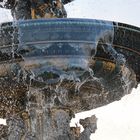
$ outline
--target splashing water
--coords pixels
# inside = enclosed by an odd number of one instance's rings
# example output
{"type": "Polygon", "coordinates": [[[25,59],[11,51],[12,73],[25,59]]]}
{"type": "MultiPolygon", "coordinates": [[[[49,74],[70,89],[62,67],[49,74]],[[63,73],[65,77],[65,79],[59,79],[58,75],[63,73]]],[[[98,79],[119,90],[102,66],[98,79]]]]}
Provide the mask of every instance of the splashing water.
{"type": "MultiPolygon", "coordinates": [[[[25,21],[20,21],[12,23],[13,29],[11,36],[11,51],[7,51],[6,47],[0,50],[2,54],[6,53],[9,57],[11,53],[13,55],[4,60],[0,66],[1,76],[0,81],[6,85],[0,84],[0,88],[3,99],[3,107],[1,113],[2,118],[9,118],[6,113],[9,112],[14,116],[18,113],[19,119],[15,116],[15,120],[10,120],[9,125],[12,130],[10,138],[14,138],[21,139],[21,137],[32,139],[40,139],[47,138],[52,140],[61,136],[68,135],[69,133],[69,124],[70,120],[73,116],[73,112],[79,112],[98,107],[119,99],[125,94],[129,94],[131,89],[135,84],[135,74],[131,71],[127,65],[126,59],[123,54],[117,52],[113,47],[114,31],[113,25],[111,22],[99,21],[93,21],[87,20],[85,24],[79,19],[76,21],[71,19],[67,20],[47,20],[25,21]],[[10,107],[7,112],[4,107],[6,103],[10,107]],[[101,59],[100,53],[107,58],[101,59]],[[24,120],[24,124],[18,125],[22,120],[24,120]],[[15,134],[17,129],[22,131],[15,134]],[[18,34],[18,41],[14,41],[17,36],[18,34]],[[13,123],[17,127],[13,129],[13,123]],[[14,43],[18,42],[18,46],[14,43]]],[[[7,43],[5,39],[5,44],[7,43]]]]}

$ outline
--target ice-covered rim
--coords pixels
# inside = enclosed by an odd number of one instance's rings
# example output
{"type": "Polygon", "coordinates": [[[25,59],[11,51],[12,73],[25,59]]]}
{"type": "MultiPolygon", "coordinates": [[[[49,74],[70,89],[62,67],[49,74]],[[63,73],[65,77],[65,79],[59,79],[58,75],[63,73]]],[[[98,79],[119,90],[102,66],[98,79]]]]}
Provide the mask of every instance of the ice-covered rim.
{"type": "MultiPolygon", "coordinates": [[[[91,41],[95,42],[97,40],[93,40],[92,33],[94,36],[94,31],[95,29],[100,30],[101,29],[105,31],[107,30],[111,33],[110,37],[114,40],[110,42],[106,42],[106,44],[112,44],[115,49],[120,53],[124,52],[123,53],[126,57],[128,60],[130,56],[134,56],[135,58],[134,62],[128,62],[131,64],[134,70],[138,76],[138,81],[140,81],[140,75],[139,77],[140,69],[140,41],[140,28],[138,27],[122,23],[117,22],[100,20],[92,19],[84,19],[74,18],[60,19],[56,18],[58,19],[48,19],[28,20],[14,22],[14,27],[17,27],[22,30],[29,30],[28,34],[34,34],[33,31],[40,28],[40,34],[37,30],[36,35],[37,38],[38,33],[43,36],[44,35],[46,35],[46,32],[50,33],[50,37],[52,35],[51,32],[55,35],[55,29],[58,29],[58,32],[62,32],[60,36],[64,34],[68,33],[68,35],[73,36],[71,35],[74,31],[76,37],[77,37],[77,35],[75,29],[79,32],[80,36],[81,34],[80,33],[86,33],[82,36],[84,37],[81,36],[78,38],[72,37],[74,38],[68,37],[68,38],[64,36],[64,42],[68,42],[74,40],[80,43],[83,38],[86,39],[82,41],[86,42],[93,43],[89,41],[91,41]],[[87,35],[89,34],[91,35],[88,39],[87,35]],[[43,30],[45,26],[46,30],[46,31],[43,30]],[[87,39],[84,38],[87,37],[87,39]],[[133,64],[130,63],[135,63],[133,64]]],[[[40,37],[41,40],[36,40],[36,38],[34,38],[30,43],[30,39],[26,42],[26,38],[23,43],[25,42],[28,44],[37,43],[35,42],[42,43],[46,43],[46,38],[47,38],[49,42],[49,37],[45,37],[44,40],[40,37]]],[[[2,30],[8,28],[12,28],[13,22],[2,23],[1,28],[2,30]]],[[[58,36],[58,40],[59,38],[63,43],[63,38],[62,38],[58,36]]],[[[57,36],[54,41],[58,42],[59,42],[59,40],[57,41],[57,36]]],[[[100,45],[105,42],[99,42],[100,45]]],[[[2,49],[2,47],[4,46],[0,45],[2,49]]],[[[27,39],[29,38],[25,36],[27,39]]],[[[98,33],[96,32],[98,34],[99,34],[99,30],[98,33]]]]}
{"type": "MultiPolygon", "coordinates": [[[[53,18],[55,19],[40,19],[30,20],[26,20],[14,21],[18,24],[19,22],[20,26],[24,26],[28,25],[28,26],[36,24],[34,25],[40,25],[37,23],[44,24],[42,23],[47,22],[45,23],[46,25],[53,24],[75,24],[80,25],[78,24],[87,25],[95,25],[100,23],[100,25],[106,25],[111,26],[113,25],[115,27],[123,28],[136,31],[136,32],[140,32],[140,28],[136,26],[124,23],[111,21],[105,20],[90,19],[82,18],[55,18],[57,19],[53,18]],[[29,24],[30,22],[30,25],[29,24]]],[[[9,23],[9,26],[14,23],[10,21],[11,22],[5,22],[1,23],[1,26],[6,24],[8,25],[9,23]]]]}

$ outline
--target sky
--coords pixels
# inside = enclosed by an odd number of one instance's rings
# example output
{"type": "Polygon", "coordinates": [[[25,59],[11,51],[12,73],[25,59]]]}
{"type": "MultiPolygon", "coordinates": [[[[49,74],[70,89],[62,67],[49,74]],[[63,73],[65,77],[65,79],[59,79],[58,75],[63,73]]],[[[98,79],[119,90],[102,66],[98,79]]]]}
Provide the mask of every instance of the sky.
{"type": "MultiPolygon", "coordinates": [[[[75,119],[73,119],[71,125],[75,125],[75,121],[77,123],[79,118],[84,118],[91,115],[96,114],[96,115],[98,119],[98,128],[96,132],[96,133],[91,136],[91,140],[140,140],[140,84],[137,89],[133,89],[132,94],[128,95],[127,95],[120,100],[112,103],[103,107],[98,108],[90,111],[77,114],[75,119]]],[[[67,11],[68,11],[68,17],[75,18],[86,18],[99,19],[115,21],[121,22],[134,25],[140,27],[140,0],[75,0],[75,1],[65,6],[67,11]]],[[[11,18],[9,11],[0,9],[0,22],[8,21],[12,19],[11,18]]],[[[0,122],[2,123],[1,119],[0,122]]]]}
{"type": "Polygon", "coordinates": [[[125,23],[131,24],[140,27],[140,20],[139,16],[140,12],[140,0],[76,0],[71,3],[66,5],[66,8],[68,12],[68,17],[72,17],[89,18],[100,19],[118,21],[125,23]]]}

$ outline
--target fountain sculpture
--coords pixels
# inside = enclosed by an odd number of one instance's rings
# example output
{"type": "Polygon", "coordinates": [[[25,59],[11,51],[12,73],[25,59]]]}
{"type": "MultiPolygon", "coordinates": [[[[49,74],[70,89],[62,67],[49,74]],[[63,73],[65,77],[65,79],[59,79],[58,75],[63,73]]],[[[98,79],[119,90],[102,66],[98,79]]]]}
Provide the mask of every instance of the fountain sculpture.
{"type": "Polygon", "coordinates": [[[88,140],[91,134],[94,133],[97,128],[97,119],[95,115],[79,121],[84,128],[84,130],[81,134],[78,126],[74,127],[70,127],[69,124],[75,113],[85,111],[99,107],[120,99],[125,95],[131,93],[132,88],[136,88],[140,80],[140,28],[125,24],[107,21],[88,19],[60,19],[48,19],[20,20],[1,24],[0,41],[0,118],[5,118],[7,121],[7,126],[0,125],[0,138],[4,140],[84,140],[88,140]]]}

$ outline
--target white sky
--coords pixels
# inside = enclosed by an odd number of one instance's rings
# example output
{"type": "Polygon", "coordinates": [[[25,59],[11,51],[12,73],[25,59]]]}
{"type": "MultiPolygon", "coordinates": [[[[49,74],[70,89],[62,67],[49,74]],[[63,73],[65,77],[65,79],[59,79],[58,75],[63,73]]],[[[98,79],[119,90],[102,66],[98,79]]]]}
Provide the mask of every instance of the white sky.
{"type": "Polygon", "coordinates": [[[126,23],[135,25],[140,27],[140,0],[76,0],[71,3],[66,5],[66,8],[68,12],[68,16],[71,17],[89,18],[100,19],[109,20],[118,21],[126,23]]]}
{"type": "MultiPolygon", "coordinates": [[[[132,94],[126,96],[120,101],[115,102],[108,105],[91,111],[78,114],[77,115],[76,119],[73,120],[72,123],[73,124],[78,121],[77,118],[84,118],[93,114],[95,114],[98,118],[98,128],[95,134],[92,135],[91,140],[140,140],[140,85],[138,88],[133,90],[132,94]]],[[[68,17],[87,18],[101,19],[108,20],[117,21],[134,25],[140,27],[140,0],[75,0],[75,1],[65,6],[68,12],[68,17]]],[[[7,21],[11,18],[9,12],[1,10],[0,11],[0,22],[7,21]]],[[[1,119],[0,122],[2,122],[1,119]]]]}

